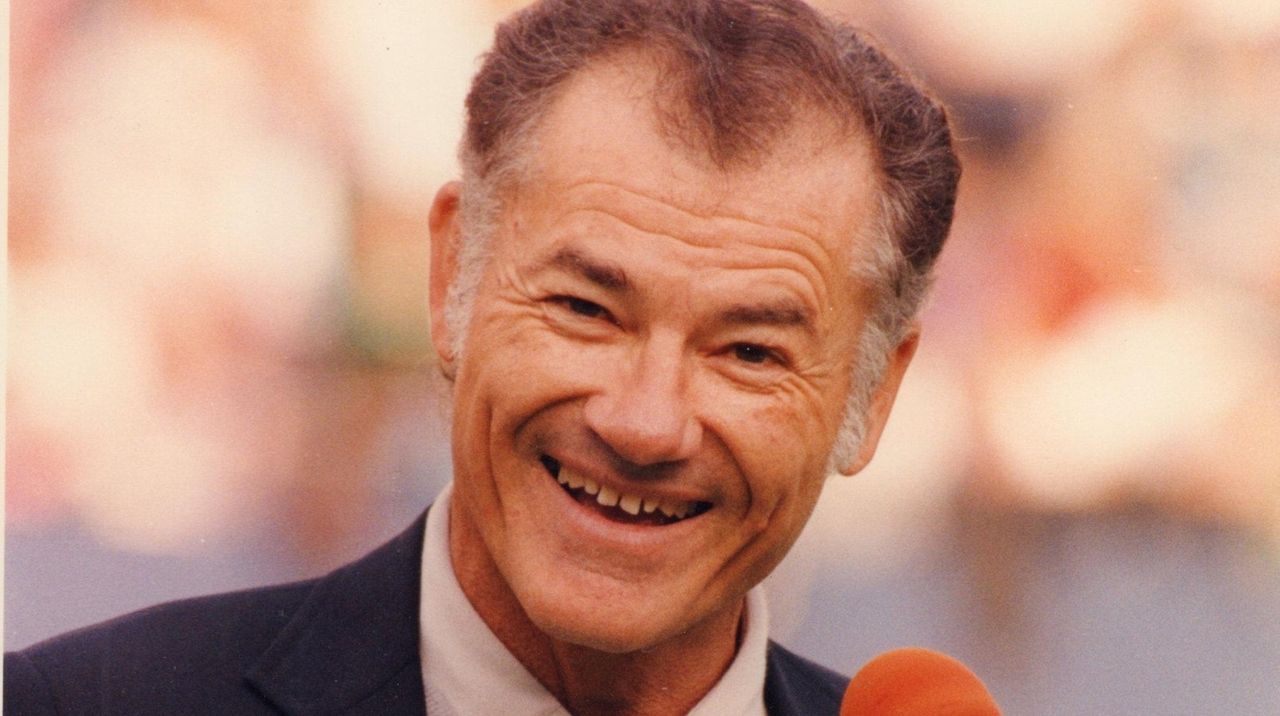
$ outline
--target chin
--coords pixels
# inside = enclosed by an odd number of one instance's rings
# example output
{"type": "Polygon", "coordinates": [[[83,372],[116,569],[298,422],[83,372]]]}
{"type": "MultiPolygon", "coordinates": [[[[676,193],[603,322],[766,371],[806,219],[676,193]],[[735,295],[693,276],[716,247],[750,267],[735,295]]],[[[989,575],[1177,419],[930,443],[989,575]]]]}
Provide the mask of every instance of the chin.
{"type": "Polygon", "coordinates": [[[634,610],[618,610],[607,600],[594,600],[587,604],[582,601],[567,605],[554,599],[543,601],[535,597],[529,600],[521,600],[528,617],[539,630],[555,640],[611,654],[624,654],[653,648],[687,628],[687,625],[673,624],[662,615],[638,613],[634,610]]]}
{"type": "Polygon", "coordinates": [[[625,654],[649,650],[661,644],[665,639],[618,624],[602,625],[585,625],[581,623],[571,623],[555,622],[539,626],[547,635],[558,641],[609,654],[625,654]]]}

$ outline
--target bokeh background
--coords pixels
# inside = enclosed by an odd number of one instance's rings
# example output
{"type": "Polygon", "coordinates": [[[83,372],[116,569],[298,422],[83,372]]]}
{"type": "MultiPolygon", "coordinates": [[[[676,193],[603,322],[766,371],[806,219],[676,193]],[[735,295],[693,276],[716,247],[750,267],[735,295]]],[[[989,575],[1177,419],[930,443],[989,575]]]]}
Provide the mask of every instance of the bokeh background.
{"type": "MultiPolygon", "coordinates": [[[[868,26],[951,103],[966,171],[953,233],[924,322],[924,339],[876,461],[856,479],[832,479],[809,531],[769,583],[775,637],[846,674],[881,650],[916,643],[954,653],[984,677],[1008,714],[1280,714],[1280,4],[1269,0],[920,0],[829,2],[820,4],[868,26]]],[[[407,525],[449,477],[449,459],[426,333],[427,209],[436,186],[453,176],[463,94],[496,19],[521,3],[495,0],[291,0],[12,0],[5,628],[6,649],[161,600],[319,574],[367,550],[407,525]]]]}

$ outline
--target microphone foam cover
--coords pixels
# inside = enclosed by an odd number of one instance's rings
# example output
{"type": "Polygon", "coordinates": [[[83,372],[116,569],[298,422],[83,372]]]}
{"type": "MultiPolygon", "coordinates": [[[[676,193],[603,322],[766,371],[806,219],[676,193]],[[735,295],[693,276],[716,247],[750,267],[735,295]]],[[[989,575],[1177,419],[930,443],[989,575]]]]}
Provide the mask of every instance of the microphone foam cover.
{"type": "Polygon", "coordinates": [[[914,647],[893,650],[879,655],[866,664],[852,679],[842,701],[839,716],[1000,716],[998,706],[979,678],[959,661],[942,653],[922,648],[914,647]]]}

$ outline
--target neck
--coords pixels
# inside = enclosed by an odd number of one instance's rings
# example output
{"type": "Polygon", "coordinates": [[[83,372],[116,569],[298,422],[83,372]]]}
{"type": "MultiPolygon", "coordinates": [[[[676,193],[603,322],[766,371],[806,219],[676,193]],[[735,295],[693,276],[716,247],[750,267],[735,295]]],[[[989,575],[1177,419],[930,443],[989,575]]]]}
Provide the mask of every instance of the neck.
{"type": "Polygon", "coordinates": [[[711,617],[683,634],[645,649],[627,653],[610,653],[552,638],[533,624],[495,565],[474,528],[453,509],[450,518],[450,558],[458,582],[474,609],[508,650],[570,713],[580,716],[611,714],[634,716],[688,712],[713,687],[733,662],[737,647],[744,602],[711,617]]]}

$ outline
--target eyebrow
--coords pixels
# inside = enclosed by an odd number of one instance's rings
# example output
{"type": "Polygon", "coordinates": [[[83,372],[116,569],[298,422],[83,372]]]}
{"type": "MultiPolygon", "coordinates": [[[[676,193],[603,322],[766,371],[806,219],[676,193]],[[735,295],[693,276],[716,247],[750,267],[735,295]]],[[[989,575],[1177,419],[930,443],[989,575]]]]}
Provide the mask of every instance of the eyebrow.
{"type": "Polygon", "coordinates": [[[624,291],[630,288],[631,284],[624,270],[618,265],[592,257],[577,249],[571,248],[562,248],[544,262],[542,268],[559,268],[578,275],[606,289],[613,291],[624,291]]]}
{"type": "Polygon", "coordinates": [[[737,304],[729,307],[719,314],[719,319],[725,323],[737,325],[769,325],[783,327],[799,327],[811,333],[816,330],[812,311],[797,301],[784,299],[779,301],[757,304],[737,304]]]}
{"type": "MultiPolygon", "coordinates": [[[[717,314],[719,321],[726,324],[743,326],[762,325],[799,328],[810,334],[816,333],[816,320],[813,311],[805,304],[797,300],[783,298],[776,300],[757,303],[740,303],[729,306],[717,314]]],[[[568,271],[611,291],[627,291],[633,286],[624,269],[614,263],[594,257],[577,248],[564,247],[540,264],[540,269],[555,268],[568,271]]]]}

